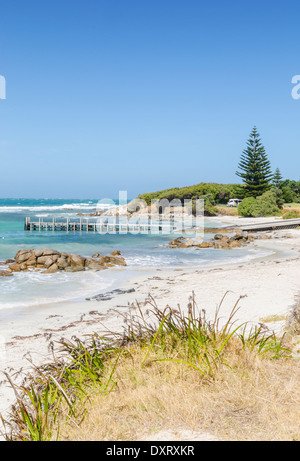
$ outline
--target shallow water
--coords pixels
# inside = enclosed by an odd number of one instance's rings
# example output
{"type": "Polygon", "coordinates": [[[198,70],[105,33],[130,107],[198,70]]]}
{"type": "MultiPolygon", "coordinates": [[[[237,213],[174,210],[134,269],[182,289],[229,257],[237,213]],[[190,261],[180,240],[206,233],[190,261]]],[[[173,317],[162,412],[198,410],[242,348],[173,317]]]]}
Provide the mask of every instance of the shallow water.
{"type": "MultiPolygon", "coordinates": [[[[96,210],[97,200],[57,200],[1,199],[0,204],[0,260],[14,257],[18,250],[26,248],[50,248],[60,251],[79,254],[85,256],[90,256],[97,252],[101,254],[109,254],[114,250],[120,250],[125,258],[128,266],[121,271],[111,271],[68,273],[62,272],[45,276],[40,273],[19,273],[9,278],[0,278],[0,310],[15,309],[80,298],[102,292],[108,289],[121,278],[125,278],[123,272],[138,271],[145,267],[168,268],[191,266],[205,268],[208,264],[220,262],[225,263],[240,263],[271,253],[250,247],[229,250],[204,249],[200,251],[193,249],[168,248],[167,243],[175,237],[171,235],[131,235],[109,234],[101,235],[97,233],[75,232],[30,232],[24,231],[24,222],[26,216],[76,217],[76,213],[90,213],[96,210]]],[[[204,222],[207,227],[219,227],[212,219],[208,219],[204,222]]],[[[205,238],[211,237],[207,234],[205,238]]]]}

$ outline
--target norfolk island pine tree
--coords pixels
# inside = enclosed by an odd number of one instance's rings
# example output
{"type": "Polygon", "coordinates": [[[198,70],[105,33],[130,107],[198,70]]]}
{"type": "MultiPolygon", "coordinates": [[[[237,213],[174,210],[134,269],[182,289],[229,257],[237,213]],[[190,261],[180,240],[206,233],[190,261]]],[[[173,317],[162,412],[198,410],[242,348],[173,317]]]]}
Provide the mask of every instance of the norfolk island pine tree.
{"type": "Polygon", "coordinates": [[[270,189],[271,185],[270,182],[273,178],[270,162],[268,158],[264,147],[261,142],[261,139],[256,127],[254,127],[247,142],[247,148],[243,151],[238,168],[237,175],[242,178],[244,184],[241,192],[244,197],[256,197],[261,195],[265,192],[270,189]]]}

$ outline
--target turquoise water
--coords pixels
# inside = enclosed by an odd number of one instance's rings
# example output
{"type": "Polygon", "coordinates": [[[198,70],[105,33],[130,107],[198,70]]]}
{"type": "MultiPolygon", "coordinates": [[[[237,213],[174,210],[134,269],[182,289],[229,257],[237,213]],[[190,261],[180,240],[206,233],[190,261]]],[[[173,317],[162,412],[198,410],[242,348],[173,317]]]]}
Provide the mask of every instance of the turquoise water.
{"type": "MultiPolygon", "coordinates": [[[[195,266],[204,268],[209,264],[220,261],[225,262],[242,262],[250,258],[260,256],[258,251],[250,248],[236,249],[230,251],[222,250],[206,249],[199,251],[192,249],[171,249],[167,247],[168,242],[173,239],[173,235],[131,235],[109,234],[101,235],[97,233],[77,232],[29,232],[24,230],[25,217],[59,218],[76,217],[78,213],[91,213],[95,211],[97,206],[97,200],[35,199],[0,199],[0,261],[13,258],[18,250],[26,248],[50,248],[60,251],[70,252],[86,256],[90,256],[97,252],[101,254],[108,254],[115,250],[120,250],[128,263],[124,271],[141,271],[144,267],[151,268],[195,266]]],[[[88,296],[105,290],[114,282],[119,275],[116,271],[94,272],[89,271],[82,273],[58,273],[45,276],[39,273],[19,273],[10,278],[0,278],[0,309],[17,308],[40,305],[50,302],[54,302],[88,296]]],[[[213,228],[216,224],[212,220],[207,220],[205,225],[213,228]]]]}

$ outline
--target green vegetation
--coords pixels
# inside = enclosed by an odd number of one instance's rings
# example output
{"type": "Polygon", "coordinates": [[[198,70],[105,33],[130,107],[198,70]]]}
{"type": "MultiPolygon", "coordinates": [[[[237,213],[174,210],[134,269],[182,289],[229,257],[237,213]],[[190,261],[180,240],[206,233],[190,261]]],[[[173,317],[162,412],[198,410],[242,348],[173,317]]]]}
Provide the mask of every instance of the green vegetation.
{"type": "Polygon", "coordinates": [[[226,204],[230,198],[236,198],[240,186],[237,184],[228,184],[228,185],[213,183],[201,183],[197,185],[184,187],[180,188],[178,187],[150,193],[141,194],[138,198],[144,200],[149,206],[153,200],[161,200],[166,199],[170,201],[174,200],[178,200],[183,204],[185,200],[189,200],[204,199],[205,215],[210,216],[216,215],[218,211],[215,205],[220,204],[226,204]]]}
{"type": "Polygon", "coordinates": [[[268,159],[264,146],[262,145],[260,137],[255,126],[254,127],[247,142],[247,147],[243,152],[240,162],[238,166],[239,169],[236,174],[241,177],[244,183],[243,194],[244,192],[244,197],[256,197],[263,194],[265,192],[270,189],[270,181],[273,177],[271,170],[270,162],[268,159]]]}
{"type": "Polygon", "coordinates": [[[256,198],[252,197],[249,197],[245,199],[240,203],[238,208],[238,212],[240,216],[249,217],[256,217],[260,216],[263,217],[280,215],[280,209],[277,204],[276,198],[276,194],[272,191],[266,191],[263,195],[256,198]]]}
{"type": "Polygon", "coordinates": [[[156,200],[167,199],[171,201],[175,199],[179,199],[183,203],[184,200],[193,199],[197,199],[202,198],[206,196],[210,198],[211,202],[216,203],[226,203],[231,198],[235,198],[239,184],[227,184],[229,185],[214,183],[202,183],[192,186],[180,187],[171,188],[151,193],[140,194],[138,198],[145,200],[148,205],[150,205],[152,200],[156,200]]]}
{"type": "MultiPolygon", "coordinates": [[[[257,360],[292,359],[291,353],[281,338],[260,328],[250,330],[244,325],[236,324],[235,317],[240,299],[236,303],[228,319],[222,325],[219,313],[224,297],[219,306],[213,321],[207,321],[203,310],[198,310],[193,293],[190,299],[187,315],[183,313],[178,305],[175,310],[168,306],[162,311],[158,308],[153,298],[149,299],[150,310],[144,314],[138,304],[135,311],[125,316],[126,332],[111,337],[100,337],[95,334],[85,342],[78,339],[60,342],[62,358],[55,357],[53,362],[34,369],[34,374],[27,379],[26,385],[17,387],[9,380],[15,391],[17,401],[4,423],[6,430],[5,436],[7,440],[31,441],[66,440],[70,438],[70,432],[77,432],[77,436],[71,435],[72,440],[82,436],[85,426],[89,427],[89,411],[97,410],[101,413],[100,422],[93,427],[94,435],[88,428],[87,437],[113,440],[121,438],[128,439],[128,433],[119,428],[121,413],[125,411],[125,419],[138,424],[132,430],[136,437],[136,431],[141,423],[137,417],[128,412],[128,405],[123,403],[127,399],[133,398],[136,411],[137,402],[132,394],[139,389],[142,393],[146,384],[151,388],[142,394],[142,404],[144,409],[148,392],[155,392],[156,398],[151,400],[152,405],[157,403],[160,396],[156,391],[169,382],[174,392],[179,384],[181,395],[186,386],[187,396],[192,392],[185,380],[193,379],[193,387],[201,392],[220,380],[221,374],[225,373],[226,382],[232,374],[234,382],[238,379],[237,368],[247,361],[250,368],[254,362],[257,373],[257,360]],[[115,400],[113,405],[109,399],[115,400]]],[[[141,424],[148,424],[152,413],[144,410],[141,417],[145,419],[141,424]]],[[[180,399],[176,403],[180,411],[180,419],[185,411],[184,402],[180,399]]],[[[248,377],[249,373],[244,369],[241,374],[248,377]]],[[[195,406],[195,398],[192,393],[192,401],[195,406]]],[[[167,391],[169,406],[170,391],[167,391]]],[[[162,419],[165,413],[159,411],[162,419]]],[[[158,418],[156,410],[154,417],[158,418]]]]}
{"type": "Polygon", "coordinates": [[[279,169],[280,168],[276,168],[273,178],[273,180],[272,182],[274,186],[276,189],[280,189],[283,178],[279,169]]]}
{"type": "MultiPolygon", "coordinates": [[[[243,151],[236,175],[242,178],[244,184],[233,184],[201,183],[193,186],[179,187],[172,188],[150,193],[141,194],[138,198],[144,200],[149,206],[153,200],[161,200],[166,199],[169,201],[175,200],[179,201],[183,204],[185,200],[204,199],[204,212],[206,216],[214,216],[220,214],[224,215],[227,211],[219,205],[226,204],[230,198],[244,199],[242,203],[239,207],[239,215],[253,217],[279,215],[282,208],[285,203],[300,203],[300,181],[289,180],[289,179],[284,180],[278,167],[273,174],[272,174],[269,160],[256,127],[254,127],[247,142],[247,148],[243,151]]],[[[296,211],[290,210],[289,214],[282,215],[288,219],[294,217],[299,217],[296,211]]],[[[228,214],[233,215],[232,210],[228,209],[228,214]]]]}

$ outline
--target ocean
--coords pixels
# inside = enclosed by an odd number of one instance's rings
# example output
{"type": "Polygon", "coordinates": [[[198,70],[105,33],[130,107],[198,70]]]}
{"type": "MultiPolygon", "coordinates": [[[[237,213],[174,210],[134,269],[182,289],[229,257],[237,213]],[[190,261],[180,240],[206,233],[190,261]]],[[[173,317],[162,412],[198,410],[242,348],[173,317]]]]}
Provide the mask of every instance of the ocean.
{"type": "MultiPolygon", "coordinates": [[[[0,199],[0,262],[14,257],[19,249],[48,248],[84,256],[91,256],[95,253],[106,255],[117,249],[121,252],[127,263],[127,267],[120,270],[111,270],[96,272],[89,271],[76,273],[61,272],[54,274],[44,275],[38,272],[22,273],[15,273],[13,277],[0,277],[0,311],[42,306],[49,303],[82,299],[105,291],[133,274],[148,269],[196,267],[203,268],[214,263],[241,263],[253,258],[266,255],[260,250],[250,247],[227,250],[204,249],[198,252],[193,249],[168,248],[167,243],[175,237],[171,235],[133,235],[107,234],[103,235],[92,232],[29,232],[24,230],[25,217],[58,218],[77,217],[78,213],[89,214],[98,209],[98,200],[88,199],[83,200],[67,199],[46,199],[0,199]]],[[[219,226],[212,218],[206,218],[205,225],[209,227],[219,226]]],[[[105,209],[113,205],[108,203],[100,206],[105,209]]],[[[207,233],[205,238],[212,237],[207,233]]],[[[119,203],[115,200],[115,206],[119,203]]]]}

